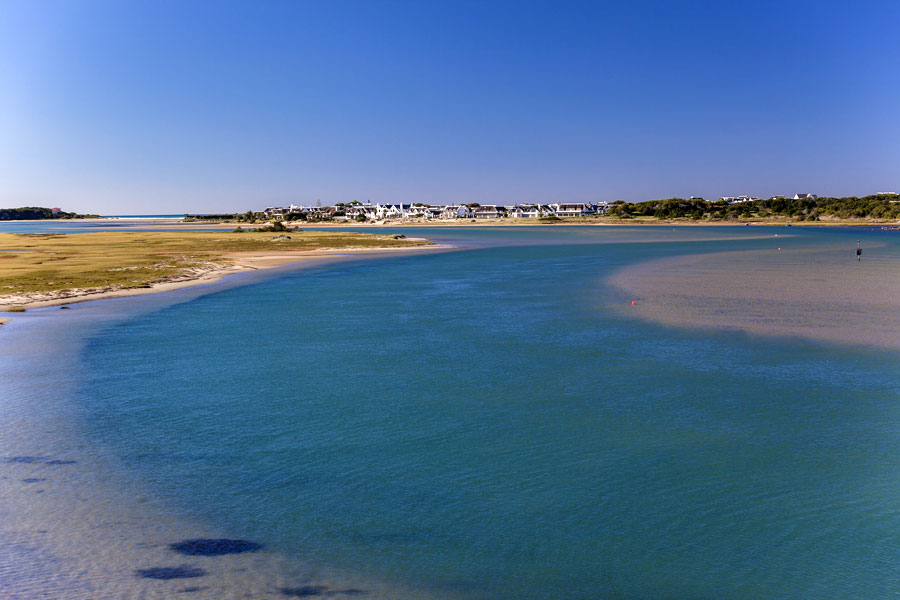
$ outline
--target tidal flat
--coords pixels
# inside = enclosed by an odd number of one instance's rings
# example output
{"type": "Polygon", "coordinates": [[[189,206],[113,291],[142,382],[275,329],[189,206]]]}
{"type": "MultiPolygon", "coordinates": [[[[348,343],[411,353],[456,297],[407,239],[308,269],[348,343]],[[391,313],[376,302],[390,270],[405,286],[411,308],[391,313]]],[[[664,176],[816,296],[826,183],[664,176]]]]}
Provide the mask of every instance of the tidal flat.
{"type": "Polygon", "coordinates": [[[742,331],[754,334],[793,337],[890,349],[900,349],[900,280],[897,276],[900,259],[895,246],[884,242],[868,243],[859,262],[852,239],[818,246],[798,245],[795,237],[772,237],[768,248],[738,251],[722,251],[661,258],[630,266],[610,276],[609,283],[634,297],[636,304],[627,308],[627,313],[666,324],[691,328],[742,331]]]}

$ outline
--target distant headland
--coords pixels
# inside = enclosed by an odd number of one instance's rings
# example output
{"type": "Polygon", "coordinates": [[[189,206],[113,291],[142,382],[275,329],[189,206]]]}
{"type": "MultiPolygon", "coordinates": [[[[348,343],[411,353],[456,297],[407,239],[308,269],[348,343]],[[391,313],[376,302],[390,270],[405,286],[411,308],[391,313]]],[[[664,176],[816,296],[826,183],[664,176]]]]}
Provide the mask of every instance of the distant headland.
{"type": "Polygon", "coordinates": [[[60,219],[74,219],[97,218],[101,216],[94,214],[81,214],[63,211],[59,208],[29,207],[22,207],[18,208],[0,208],[0,221],[19,220],[37,220],[60,219]]]}

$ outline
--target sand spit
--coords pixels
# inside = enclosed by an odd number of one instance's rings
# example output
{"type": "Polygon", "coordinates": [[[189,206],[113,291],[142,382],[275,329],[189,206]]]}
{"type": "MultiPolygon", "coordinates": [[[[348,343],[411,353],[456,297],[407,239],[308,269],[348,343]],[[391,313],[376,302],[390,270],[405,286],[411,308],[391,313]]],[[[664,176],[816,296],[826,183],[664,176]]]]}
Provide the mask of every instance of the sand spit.
{"type": "Polygon", "coordinates": [[[755,334],[801,337],[814,340],[900,349],[900,280],[896,276],[896,256],[879,255],[878,248],[870,245],[862,262],[857,262],[853,253],[845,248],[824,247],[798,250],[782,249],[773,244],[773,249],[689,255],[654,260],[625,268],[609,278],[608,283],[628,294],[637,303],[623,310],[623,314],[670,325],[723,330],[737,330],[755,334]]]}
{"type": "MultiPolygon", "coordinates": [[[[149,287],[135,288],[96,287],[0,296],[0,312],[5,308],[18,307],[27,309],[120,297],[132,296],[169,291],[191,286],[216,282],[228,275],[244,271],[270,268],[324,258],[350,256],[360,254],[382,253],[392,255],[451,249],[449,245],[430,245],[405,248],[354,247],[335,249],[326,248],[297,251],[270,251],[227,253],[222,255],[229,263],[209,262],[198,264],[149,287]]],[[[0,326],[10,319],[0,319],[0,326]]],[[[420,238],[408,238],[418,242],[420,238]]]]}

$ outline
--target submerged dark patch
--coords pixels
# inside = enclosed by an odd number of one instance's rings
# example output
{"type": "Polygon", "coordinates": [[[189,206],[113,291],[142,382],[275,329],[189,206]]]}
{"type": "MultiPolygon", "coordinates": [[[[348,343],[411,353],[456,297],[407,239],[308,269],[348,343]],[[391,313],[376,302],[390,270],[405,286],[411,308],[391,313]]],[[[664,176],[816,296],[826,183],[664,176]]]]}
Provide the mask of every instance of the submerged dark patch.
{"type": "Polygon", "coordinates": [[[208,588],[205,587],[197,586],[193,586],[189,587],[186,587],[180,590],[178,590],[178,593],[190,593],[200,591],[201,591],[208,588]]]}
{"type": "Polygon", "coordinates": [[[26,483],[30,483],[43,482],[48,480],[45,478],[26,478],[21,480],[26,483]]]}
{"type": "Polygon", "coordinates": [[[169,545],[171,549],[181,554],[188,555],[215,556],[248,552],[254,552],[259,550],[263,547],[262,544],[244,540],[222,539],[192,539],[169,545]]]}
{"type": "Polygon", "coordinates": [[[308,597],[321,595],[329,589],[325,586],[302,586],[304,587],[292,588],[280,588],[281,593],[286,596],[295,597],[308,597]]]}
{"type": "Polygon", "coordinates": [[[41,462],[47,459],[45,457],[33,456],[15,456],[3,459],[5,463],[9,463],[30,464],[41,462]]]}
{"type": "Polygon", "coordinates": [[[202,569],[184,566],[177,566],[175,567],[161,567],[146,569],[142,569],[136,570],[136,574],[141,577],[153,579],[166,580],[185,578],[194,578],[206,575],[206,572],[202,569]]]}
{"type": "Polygon", "coordinates": [[[286,596],[299,598],[319,596],[328,597],[339,595],[361,595],[366,593],[366,591],[352,588],[341,590],[331,590],[326,586],[304,586],[295,588],[279,588],[282,594],[286,596]]]}
{"type": "Polygon", "coordinates": [[[0,462],[8,464],[34,464],[41,463],[49,465],[63,465],[74,464],[78,461],[73,460],[49,459],[47,457],[37,456],[13,456],[0,459],[0,462]]]}

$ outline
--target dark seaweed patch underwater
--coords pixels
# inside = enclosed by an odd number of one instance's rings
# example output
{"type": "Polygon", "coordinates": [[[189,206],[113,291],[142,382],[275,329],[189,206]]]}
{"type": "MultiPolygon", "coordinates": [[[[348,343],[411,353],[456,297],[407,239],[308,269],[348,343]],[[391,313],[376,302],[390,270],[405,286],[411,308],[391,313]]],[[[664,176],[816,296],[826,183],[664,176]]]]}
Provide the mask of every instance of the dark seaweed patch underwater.
{"type": "Polygon", "coordinates": [[[183,555],[196,556],[215,556],[248,552],[254,552],[263,548],[262,544],[244,540],[226,539],[191,539],[169,545],[171,549],[183,555]]]}

